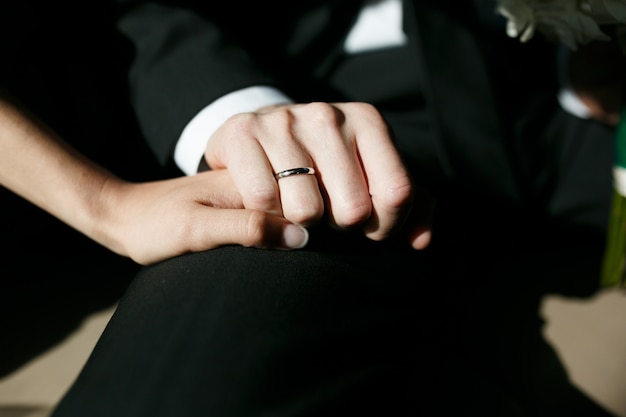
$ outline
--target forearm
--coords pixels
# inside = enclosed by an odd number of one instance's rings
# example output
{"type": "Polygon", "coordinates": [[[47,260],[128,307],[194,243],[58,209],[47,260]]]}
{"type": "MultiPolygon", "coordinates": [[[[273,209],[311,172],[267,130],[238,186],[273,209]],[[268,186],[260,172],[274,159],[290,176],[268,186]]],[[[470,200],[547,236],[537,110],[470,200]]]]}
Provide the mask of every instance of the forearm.
{"type": "Polygon", "coordinates": [[[41,208],[91,238],[101,243],[108,240],[103,234],[104,219],[108,216],[110,199],[101,191],[106,183],[121,181],[113,175],[84,157],[68,145],[43,123],[17,106],[5,96],[0,95],[0,184],[41,208]]]}

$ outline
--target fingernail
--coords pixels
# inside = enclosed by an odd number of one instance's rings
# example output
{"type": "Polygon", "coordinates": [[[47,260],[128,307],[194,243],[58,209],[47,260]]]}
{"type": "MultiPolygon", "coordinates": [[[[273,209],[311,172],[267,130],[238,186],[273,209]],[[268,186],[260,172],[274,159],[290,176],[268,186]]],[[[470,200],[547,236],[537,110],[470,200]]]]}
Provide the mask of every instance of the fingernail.
{"type": "Polygon", "coordinates": [[[292,224],[287,224],[283,230],[282,244],[287,248],[292,249],[299,249],[305,247],[308,242],[309,238],[309,234],[307,229],[298,225],[292,224]]]}

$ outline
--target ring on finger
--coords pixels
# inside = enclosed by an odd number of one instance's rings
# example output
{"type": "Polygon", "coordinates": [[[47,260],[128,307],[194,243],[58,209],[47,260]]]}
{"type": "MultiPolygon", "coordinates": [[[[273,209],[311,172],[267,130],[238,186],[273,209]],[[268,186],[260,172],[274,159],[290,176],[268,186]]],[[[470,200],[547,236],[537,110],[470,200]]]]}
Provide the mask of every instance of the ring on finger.
{"type": "Polygon", "coordinates": [[[276,180],[284,178],[295,175],[315,175],[315,169],[311,167],[296,167],[298,168],[293,168],[280,171],[274,174],[276,180]]]}

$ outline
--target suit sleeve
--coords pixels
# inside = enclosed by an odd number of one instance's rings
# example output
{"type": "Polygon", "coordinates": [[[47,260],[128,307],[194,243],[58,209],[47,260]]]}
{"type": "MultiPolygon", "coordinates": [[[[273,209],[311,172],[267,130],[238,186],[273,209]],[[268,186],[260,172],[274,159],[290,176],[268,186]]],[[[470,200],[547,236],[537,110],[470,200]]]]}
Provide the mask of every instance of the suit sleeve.
{"type": "Polygon", "coordinates": [[[131,42],[134,53],[129,72],[131,99],[143,134],[160,162],[164,164],[171,160],[178,139],[188,122],[208,104],[230,92],[253,85],[275,86],[274,80],[260,69],[248,53],[229,39],[216,23],[192,10],[163,3],[120,0],[120,9],[117,15],[117,29],[131,42]]]}

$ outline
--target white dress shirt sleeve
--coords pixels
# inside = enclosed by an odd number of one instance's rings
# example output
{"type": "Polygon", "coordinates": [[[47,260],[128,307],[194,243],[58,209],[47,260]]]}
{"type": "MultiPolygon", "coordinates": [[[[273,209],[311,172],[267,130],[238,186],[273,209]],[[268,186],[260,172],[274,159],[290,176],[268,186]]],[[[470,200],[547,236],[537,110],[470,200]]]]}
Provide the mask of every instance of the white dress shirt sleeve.
{"type": "Polygon", "coordinates": [[[203,108],[185,127],[175,147],[174,158],[176,164],[187,176],[196,174],[200,162],[203,157],[207,142],[212,134],[230,117],[239,113],[254,111],[264,106],[291,103],[291,99],[275,88],[263,86],[255,86],[229,93],[203,108]]]}

